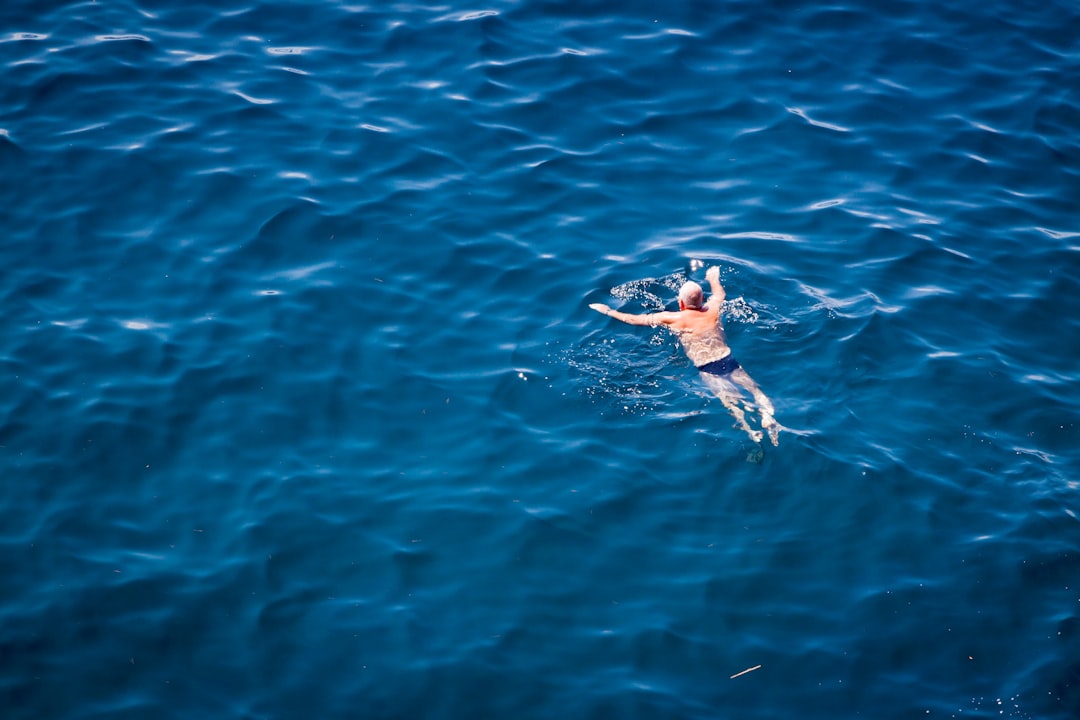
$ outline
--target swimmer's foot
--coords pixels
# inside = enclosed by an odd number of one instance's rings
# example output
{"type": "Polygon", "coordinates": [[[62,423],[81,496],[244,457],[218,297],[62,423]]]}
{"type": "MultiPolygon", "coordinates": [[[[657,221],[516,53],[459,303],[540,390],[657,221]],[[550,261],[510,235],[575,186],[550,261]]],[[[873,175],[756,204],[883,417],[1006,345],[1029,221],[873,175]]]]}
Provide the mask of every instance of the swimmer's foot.
{"type": "Polygon", "coordinates": [[[732,426],[735,429],[743,429],[754,443],[760,443],[764,437],[762,432],[753,429],[747,425],[741,426],[737,424],[732,426]]]}
{"type": "Polygon", "coordinates": [[[763,447],[759,444],[755,444],[752,449],[749,450],[746,457],[746,461],[751,463],[758,464],[762,462],[764,454],[763,447]]]}
{"type": "Polygon", "coordinates": [[[768,434],[771,442],[774,446],[778,446],[779,433],[782,428],[771,415],[764,413],[762,415],[762,427],[768,434]]]}

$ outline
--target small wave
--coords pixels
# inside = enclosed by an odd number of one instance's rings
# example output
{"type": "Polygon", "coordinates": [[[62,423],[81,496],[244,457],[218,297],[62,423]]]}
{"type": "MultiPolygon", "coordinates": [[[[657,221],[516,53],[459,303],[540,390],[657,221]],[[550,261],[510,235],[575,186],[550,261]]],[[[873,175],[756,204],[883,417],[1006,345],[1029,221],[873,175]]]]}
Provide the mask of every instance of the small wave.
{"type": "Polygon", "coordinates": [[[292,55],[303,55],[316,49],[312,47],[298,46],[283,46],[281,47],[272,47],[266,48],[266,52],[271,55],[285,56],[292,55]]]}
{"type": "Polygon", "coordinates": [[[135,41],[147,43],[151,42],[150,38],[142,35],[134,34],[125,34],[121,35],[102,35],[96,36],[97,40],[105,42],[112,42],[135,41]]]}
{"type": "Polygon", "coordinates": [[[432,22],[467,22],[492,17],[497,17],[500,13],[496,10],[479,10],[475,11],[457,12],[435,18],[432,22]]]}

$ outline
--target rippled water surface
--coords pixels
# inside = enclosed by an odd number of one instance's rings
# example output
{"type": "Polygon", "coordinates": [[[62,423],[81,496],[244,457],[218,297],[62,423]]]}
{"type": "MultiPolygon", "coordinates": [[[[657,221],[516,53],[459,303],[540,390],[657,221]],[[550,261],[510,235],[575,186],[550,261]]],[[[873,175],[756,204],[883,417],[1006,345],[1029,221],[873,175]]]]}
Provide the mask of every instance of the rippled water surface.
{"type": "Polygon", "coordinates": [[[1080,369],[1080,10],[1068,2],[814,4],[509,2],[451,4],[15,2],[0,9],[0,215],[5,238],[0,246],[0,707],[5,718],[841,718],[1080,717],[1080,369]],[[587,309],[596,301],[633,313],[673,308],[678,284],[715,264],[728,293],[723,319],[737,358],[770,396],[787,431],[759,457],[665,330],[622,325],[587,309]]]}

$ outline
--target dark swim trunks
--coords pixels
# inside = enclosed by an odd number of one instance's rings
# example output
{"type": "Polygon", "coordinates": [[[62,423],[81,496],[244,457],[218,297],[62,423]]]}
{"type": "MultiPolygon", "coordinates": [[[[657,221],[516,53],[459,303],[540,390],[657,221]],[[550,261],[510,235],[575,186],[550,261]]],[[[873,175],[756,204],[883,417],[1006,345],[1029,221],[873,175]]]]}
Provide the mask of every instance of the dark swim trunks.
{"type": "Polygon", "coordinates": [[[731,354],[721,359],[707,363],[698,367],[699,371],[725,377],[741,367],[731,354]]]}

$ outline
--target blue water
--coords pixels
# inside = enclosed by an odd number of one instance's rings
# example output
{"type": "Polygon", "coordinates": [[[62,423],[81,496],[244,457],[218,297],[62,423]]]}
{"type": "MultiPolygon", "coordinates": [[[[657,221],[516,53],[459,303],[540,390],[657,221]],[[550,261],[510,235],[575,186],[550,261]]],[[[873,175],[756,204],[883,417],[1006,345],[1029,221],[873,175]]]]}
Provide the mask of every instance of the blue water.
{"type": "Polygon", "coordinates": [[[451,2],[446,4],[37,2],[17,0],[0,9],[0,318],[0,715],[6,718],[1078,718],[1080,701],[1080,9],[1068,2],[696,3],[451,2]],[[706,389],[670,334],[613,322],[587,309],[599,301],[632,313],[672,308],[680,281],[705,277],[699,264],[719,266],[728,297],[723,319],[736,356],[771,398],[786,432],[762,456],[706,389]]]}

